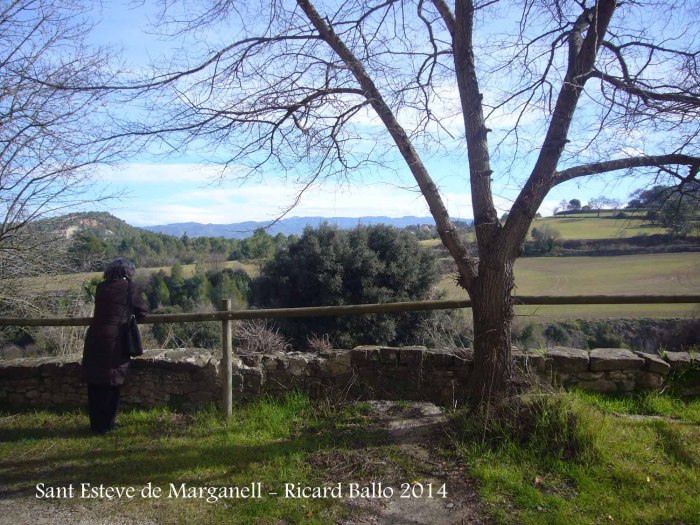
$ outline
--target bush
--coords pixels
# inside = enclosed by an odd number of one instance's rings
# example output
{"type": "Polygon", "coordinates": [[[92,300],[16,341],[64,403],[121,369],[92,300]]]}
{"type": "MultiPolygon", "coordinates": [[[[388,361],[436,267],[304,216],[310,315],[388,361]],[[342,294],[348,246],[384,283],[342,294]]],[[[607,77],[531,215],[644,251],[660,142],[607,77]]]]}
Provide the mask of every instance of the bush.
{"type": "Polygon", "coordinates": [[[588,344],[589,348],[621,348],[624,344],[623,338],[618,335],[613,333],[609,325],[607,324],[599,324],[596,329],[594,336],[588,339],[588,344]]]}
{"type": "MultiPolygon", "coordinates": [[[[260,277],[252,283],[252,304],[262,307],[282,308],[380,303],[428,299],[439,279],[435,256],[432,252],[421,247],[413,234],[407,231],[381,225],[342,230],[323,224],[319,229],[306,228],[302,237],[280,250],[262,269],[260,277]]],[[[360,344],[401,344],[418,340],[420,335],[420,320],[431,314],[403,314],[381,315],[373,314],[362,316],[307,318],[280,322],[281,331],[293,340],[297,347],[302,347],[310,337],[327,335],[334,346],[347,348],[360,344]]]]}
{"type": "Polygon", "coordinates": [[[476,442],[493,449],[507,447],[529,454],[541,460],[550,460],[554,458],[584,462],[595,458],[598,454],[594,417],[588,409],[571,393],[533,393],[518,397],[508,398],[491,407],[486,411],[468,414],[459,423],[460,436],[464,442],[476,442]]]}
{"type": "Polygon", "coordinates": [[[278,329],[272,326],[268,321],[262,320],[251,320],[247,321],[241,321],[236,324],[234,335],[235,339],[234,345],[237,353],[245,355],[259,353],[280,353],[290,350],[290,345],[283,335],[280,334],[278,329]]]}
{"type": "Polygon", "coordinates": [[[563,345],[568,342],[569,338],[567,331],[559,324],[549,324],[544,330],[544,335],[549,342],[559,345],[563,345]]]}
{"type": "Polygon", "coordinates": [[[512,338],[520,345],[525,348],[535,348],[545,344],[543,340],[543,331],[541,325],[529,321],[521,330],[517,330],[515,324],[512,328],[512,338]]]}
{"type": "MultiPolygon", "coordinates": [[[[221,347],[221,327],[220,323],[210,322],[188,322],[186,323],[171,323],[155,324],[151,325],[151,334],[161,348],[204,348],[211,349],[221,347]]],[[[182,313],[182,308],[175,306],[173,307],[165,307],[155,311],[156,314],[177,313],[182,313]]]]}

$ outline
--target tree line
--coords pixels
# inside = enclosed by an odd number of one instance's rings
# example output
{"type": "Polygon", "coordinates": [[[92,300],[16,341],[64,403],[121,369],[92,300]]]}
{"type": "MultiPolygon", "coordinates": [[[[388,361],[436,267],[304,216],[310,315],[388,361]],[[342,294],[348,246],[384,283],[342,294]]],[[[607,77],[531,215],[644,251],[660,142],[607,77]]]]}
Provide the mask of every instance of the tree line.
{"type": "MultiPolygon", "coordinates": [[[[186,276],[181,264],[175,263],[168,272],[161,270],[150,275],[141,285],[150,311],[154,313],[173,313],[214,310],[224,298],[232,298],[235,308],[285,308],[376,303],[431,299],[439,296],[436,287],[441,276],[434,251],[422,247],[415,235],[408,231],[382,225],[359,226],[351,230],[343,230],[327,225],[316,228],[307,228],[301,236],[278,247],[270,259],[262,263],[259,276],[253,279],[243,270],[226,269],[208,272],[203,265],[197,265],[193,275],[186,276]]],[[[414,344],[427,342],[438,319],[443,322],[453,314],[441,313],[408,313],[404,314],[312,318],[281,320],[274,327],[290,346],[299,349],[308,348],[311,340],[322,340],[334,347],[350,348],[360,344],[414,344]]],[[[157,345],[186,345],[211,348],[220,343],[220,329],[216,323],[184,323],[179,325],[152,325],[150,329],[157,345]]],[[[87,293],[94,296],[94,289],[100,279],[96,277],[86,286],[87,293]]]]}
{"type": "Polygon", "coordinates": [[[134,229],[127,234],[107,237],[91,229],[83,230],[72,239],[68,248],[68,265],[75,271],[100,271],[106,263],[118,256],[127,257],[139,267],[169,266],[175,263],[190,264],[209,262],[220,262],[234,260],[261,262],[269,258],[275,250],[287,244],[294,236],[288,237],[281,233],[273,237],[262,229],[256,230],[252,236],[244,239],[228,239],[221,237],[190,237],[185,234],[180,237],[134,229]]]}

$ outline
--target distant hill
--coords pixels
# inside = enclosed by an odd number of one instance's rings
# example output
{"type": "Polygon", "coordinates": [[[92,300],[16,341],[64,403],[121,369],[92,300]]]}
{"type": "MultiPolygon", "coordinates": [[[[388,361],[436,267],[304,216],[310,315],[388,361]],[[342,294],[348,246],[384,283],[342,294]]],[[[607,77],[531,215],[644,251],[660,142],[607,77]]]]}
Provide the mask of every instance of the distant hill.
{"type": "MultiPolygon", "coordinates": [[[[191,264],[201,260],[219,262],[232,259],[246,259],[248,237],[252,237],[254,230],[270,225],[264,222],[247,222],[222,225],[187,223],[145,228],[134,227],[107,212],[82,212],[31,222],[26,230],[59,241],[56,246],[62,253],[55,252],[73,271],[97,271],[104,268],[105,263],[119,256],[127,257],[139,267],[151,267],[170,266],[175,262],[191,264]]],[[[384,223],[400,227],[415,225],[433,225],[432,219],[427,217],[405,217],[401,218],[373,217],[327,219],[322,217],[296,217],[280,221],[267,230],[267,234],[275,238],[273,244],[284,243],[290,234],[301,234],[306,226],[317,226],[325,221],[342,228],[351,228],[361,224],[368,225],[384,223]],[[276,238],[279,233],[283,234],[281,240],[276,238]]]]}
{"type": "Polygon", "coordinates": [[[129,224],[107,212],[78,212],[36,221],[29,224],[28,228],[38,231],[50,233],[53,237],[57,236],[72,240],[79,232],[90,231],[97,237],[103,240],[128,237],[139,234],[142,230],[129,224]]]}
{"type": "MultiPolygon", "coordinates": [[[[254,221],[226,224],[204,224],[192,222],[152,226],[147,226],[143,228],[153,232],[168,234],[179,237],[186,233],[188,237],[219,237],[241,239],[251,236],[255,229],[269,227],[266,232],[273,236],[281,233],[286,236],[294,234],[299,236],[307,226],[316,227],[325,222],[343,229],[350,229],[360,225],[384,224],[402,228],[407,226],[424,224],[433,225],[435,220],[431,217],[421,217],[409,216],[398,218],[394,218],[382,216],[367,216],[358,218],[342,217],[335,218],[319,217],[294,217],[281,220],[270,226],[270,221],[258,222],[254,221]]],[[[457,221],[471,224],[471,220],[458,220],[457,221]]]]}

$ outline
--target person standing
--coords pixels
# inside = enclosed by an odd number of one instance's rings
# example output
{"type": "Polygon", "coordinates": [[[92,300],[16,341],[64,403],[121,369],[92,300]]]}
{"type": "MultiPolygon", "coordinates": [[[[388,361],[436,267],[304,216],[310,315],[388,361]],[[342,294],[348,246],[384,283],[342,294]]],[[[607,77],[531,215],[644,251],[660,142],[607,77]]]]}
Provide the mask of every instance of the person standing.
{"type": "Polygon", "coordinates": [[[103,281],[97,285],[94,315],[86,335],[82,363],[82,377],[88,387],[88,408],[91,432],[102,435],[114,429],[116,416],[119,407],[120,389],[126,379],[130,358],[123,344],[124,328],[130,318],[130,305],[137,321],[146,316],[147,309],[140,292],[132,280],[135,273],[135,265],[126,258],[117,258],[106,266],[103,281]]]}

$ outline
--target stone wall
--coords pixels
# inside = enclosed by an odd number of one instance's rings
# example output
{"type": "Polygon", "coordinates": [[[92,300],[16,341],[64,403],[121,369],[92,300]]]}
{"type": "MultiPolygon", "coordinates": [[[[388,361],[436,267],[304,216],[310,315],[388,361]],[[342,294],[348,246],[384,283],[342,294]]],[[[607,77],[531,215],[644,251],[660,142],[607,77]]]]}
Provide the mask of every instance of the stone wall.
{"type": "Polygon", "coordinates": [[[615,348],[599,348],[588,351],[579,349],[562,347],[553,347],[544,352],[514,349],[513,355],[520,368],[536,379],[539,383],[568,388],[577,388],[589,391],[608,393],[623,393],[647,390],[662,390],[671,371],[680,372],[687,369],[696,368],[700,361],[691,363],[690,354],[680,352],[667,352],[663,358],[657,355],[615,348]]]}
{"type": "MultiPolygon", "coordinates": [[[[233,400],[246,400],[265,395],[278,395],[291,390],[302,390],[317,398],[429,400],[445,406],[457,406],[466,396],[467,386],[472,368],[469,354],[427,349],[419,346],[398,348],[362,345],[352,350],[336,350],[315,354],[293,352],[281,354],[259,354],[233,357],[233,400]]],[[[684,393],[700,395],[700,358],[686,353],[667,352],[663,357],[620,349],[596,349],[589,351],[570,348],[556,347],[543,352],[513,349],[514,363],[525,375],[542,384],[604,392],[629,392],[639,390],[661,390],[670,374],[682,377],[684,393]]],[[[123,387],[122,402],[127,407],[148,407],[167,406],[188,410],[220,401],[222,388],[220,358],[208,350],[148,350],[144,356],[133,361],[127,384],[123,387]]],[[[80,381],[79,355],[60,358],[29,358],[0,362],[0,406],[9,409],[38,408],[72,409],[86,406],[86,388],[80,381]]]]}

